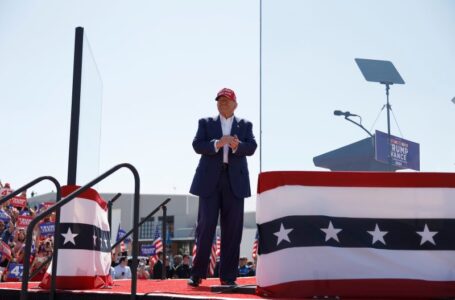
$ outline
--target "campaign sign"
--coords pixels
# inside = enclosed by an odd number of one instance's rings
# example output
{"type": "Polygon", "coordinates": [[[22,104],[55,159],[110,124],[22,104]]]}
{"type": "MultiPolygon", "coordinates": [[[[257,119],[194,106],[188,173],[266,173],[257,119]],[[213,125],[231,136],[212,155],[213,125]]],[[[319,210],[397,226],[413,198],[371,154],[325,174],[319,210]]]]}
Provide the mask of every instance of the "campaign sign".
{"type": "Polygon", "coordinates": [[[40,230],[41,234],[39,235],[44,236],[53,235],[55,230],[55,223],[53,222],[48,222],[38,225],[40,226],[40,230]]]}
{"type": "Polygon", "coordinates": [[[21,280],[23,272],[23,266],[22,264],[14,263],[9,263],[8,268],[8,273],[7,278],[10,279],[16,279],[21,280]]]}
{"type": "Polygon", "coordinates": [[[11,218],[10,217],[3,209],[0,209],[0,221],[5,222],[3,223],[7,224],[9,223],[11,218]]]}
{"type": "Polygon", "coordinates": [[[11,199],[10,204],[15,207],[26,207],[27,200],[26,197],[20,196],[16,196],[11,199]]]}
{"type": "Polygon", "coordinates": [[[154,245],[141,245],[141,255],[144,256],[154,256],[156,250],[154,245]]]}
{"type": "Polygon", "coordinates": [[[32,216],[18,216],[17,221],[16,228],[21,229],[26,229],[30,223],[33,218],[32,216]]]}
{"type": "Polygon", "coordinates": [[[1,188],[0,191],[0,199],[7,195],[11,194],[12,193],[12,189],[6,188],[1,188]]]}
{"type": "Polygon", "coordinates": [[[390,158],[390,163],[394,166],[403,169],[407,169],[420,170],[420,144],[410,141],[391,135],[390,136],[390,147],[388,141],[388,136],[386,133],[376,130],[375,137],[375,160],[388,164],[389,162],[389,156],[390,158]]]}

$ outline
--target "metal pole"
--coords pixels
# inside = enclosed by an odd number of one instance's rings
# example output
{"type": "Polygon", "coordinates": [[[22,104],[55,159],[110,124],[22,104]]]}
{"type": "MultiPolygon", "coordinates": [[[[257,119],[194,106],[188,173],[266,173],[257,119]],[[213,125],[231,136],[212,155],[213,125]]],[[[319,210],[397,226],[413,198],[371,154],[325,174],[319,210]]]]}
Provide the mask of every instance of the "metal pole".
{"type": "Polygon", "coordinates": [[[386,91],[387,105],[386,103],[387,109],[387,121],[388,139],[387,137],[388,143],[388,158],[389,170],[392,171],[392,163],[391,152],[392,148],[391,141],[391,137],[390,118],[390,111],[389,96],[389,92],[390,86],[389,88],[389,83],[386,83],[386,91]]]}
{"type": "Polygon", "coordinates": [[[167,238],[166,234],[167,216],[167,208],[164,204],[162,207],[163,212],[162,227],[162,237],[163,253],[163,264],[162,275],[162,279],[166,279],[167,278],[166,269],[166,252],[167,247],[166,242],[167,238]]]}
{"type": "MultiPolygon", "coordinates": [[[[137,226],[138,227],[142,226],[145,222],[149,220],[156,212],[160,210],[162,205],[166,205],[171,199],[172,198],[167,198],[167,199],[150,213],[139,222],[137,226]]],[[[131,230],[126,233],[125,234],[122,238],[114,243],[111,247],[111,249],[113,249],[117,246],[130,235],[131,235],[134,230],[134,228],[131,229],[131,230]]]]}
{"type": "Polygon", "coordinates": [[[77,166],[78,144],[79,127],[80,107],[81,85],[82,69],[83,47],[83,41],[84,27],[77,27],[75,35],[75,47],[74,54],[73,75],[72,98],[71,120],[70,131],[69,153],[68,166],[68,172],[67,185],[75,185],[76,183],[77,166]]]}
{"type": "Polygon", "coordinates": [[[259,132],[260,130],[259,139],[259,173],[263,172],[262,171],[262,0],[259,0],[259,9],[260,13],[259,18],[259,132]]]}
{"type": "Polygon", "coordinates": [[[111,235],[112,233],[112,227],[111,229],[112,223],[111,224],[112,215],[112,207],[114,202],[122,195],[121,193],[117,193],[107,204],[108,204],[108,223],[111,230],[111,235]]]}
{"type": "MultiPolygon", "coordinates": [[[[58,242],[60,238],[60,208],[58,208],[55,213],[56,213],[56,217],[54,225],[54,243],[53,247],[52,264],[51,285],[50,294],[49,300],[55,300],[56,284],[57,267],[58,253],[58,247],[59,243],[58,242]]],[[[59,201],[61,197],[57,197],[57,202],[59,201]]]]}
{"type": "Polygon", "coordinates": [[[135,179],[134,206],[133,213],[133,233],[132,250],[133,254],[131,270],[132,271],[131,294],[131,300],[135,300],[137,291],[137,275],[138,257],[139,247],[138,243],[139,233],[139,228],[137,225],[139,222],[140,200],[140,180],[139,175],[136,169],[132,169],[133,174],[135,179]]]}

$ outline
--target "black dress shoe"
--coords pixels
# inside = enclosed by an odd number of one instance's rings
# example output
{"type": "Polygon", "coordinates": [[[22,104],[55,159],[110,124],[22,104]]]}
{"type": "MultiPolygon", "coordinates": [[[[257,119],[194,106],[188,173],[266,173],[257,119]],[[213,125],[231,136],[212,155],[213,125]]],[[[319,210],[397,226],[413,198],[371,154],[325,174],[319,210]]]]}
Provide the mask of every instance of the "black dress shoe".
{"type": "Polygon", "coordinates": [[[235,281],[231,280],[220,280],[221,284],[221,285],[236,286],[237,286],[237,283],[235,281]]]}
{"type": "Polygon", "coordinates": [[[188,279],[187,284],[190,286],[194,287],[198,287],[199,285],[202,281],[201,279],[195,276],[192,276],[188,279]]]}

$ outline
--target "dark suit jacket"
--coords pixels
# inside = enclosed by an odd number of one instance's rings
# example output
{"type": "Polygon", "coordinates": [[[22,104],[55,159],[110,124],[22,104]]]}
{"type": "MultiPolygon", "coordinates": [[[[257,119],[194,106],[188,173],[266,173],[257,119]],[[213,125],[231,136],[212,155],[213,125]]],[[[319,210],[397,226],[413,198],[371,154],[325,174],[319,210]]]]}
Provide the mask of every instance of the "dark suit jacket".
{"type": "MultiPolygon", "coordinates": [[[[153,267],[153,279],[160,279],[162,278],[163,264],[161,260],[158,260],[153,267]]],[[[166,270],[166,278],[169,278],[171,274],[169,265],[168,267],[167,265],[166,270]]]]}
{"type": "MultiPolygon", "coordinates": [[[[223,150],[221,147],[217,153],[215,150],[215,140],[219,140],[223,136],[222,131],[220,117],[219,116],[200,119],[197,132],[192,144],[195,152],[201,155],[197,169],[191,186],[190,193],[204,197],[208,197],[214,193],[222,170],[223,158],[223,150]]],[[[229,148],[229,152],[228,156],[229,164],[228,173],[233,193],[238,198],[243,198],[251,196],[248,166],[246,156],[250,156],[254,154],[257,146],[252,129],[252,123],[244,119],[234,117],[230,136],[238,135],[240,142],[235,153],[229,148]]]]}

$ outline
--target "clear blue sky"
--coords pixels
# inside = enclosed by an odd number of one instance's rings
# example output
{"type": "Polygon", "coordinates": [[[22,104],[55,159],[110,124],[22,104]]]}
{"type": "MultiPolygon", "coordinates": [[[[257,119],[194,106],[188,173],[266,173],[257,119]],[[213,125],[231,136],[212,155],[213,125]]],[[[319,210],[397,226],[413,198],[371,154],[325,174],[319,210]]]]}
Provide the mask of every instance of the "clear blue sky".
{"type": "MultiPolygon", "coordinates": [[[[0,179],[17,187],[42,174],[53,175],[62,182],[66,182],[67,168],[74,40],[74,27],[84,26],[103,85],[91,71],[84,79],[89,88],[85,98],[95,102],[102,97],[99,170],[103,171],[120,162],[130,162],[138,168],[142,179],[142,191],[148,193],[187,193],[198,159],[191,146],[198,118],[217,114],[214,96],[221,87],[231,87],[237,92],[239,103],[236,115],[252,120],[259,141],[259,0],[203,1],[26,1],[0,0],[0,94],[3,146],[0,152],[0,179]]],[[[453,172],[455,168],[455,105],[450,101],[455,95],[455,1],[415,1],[281,1],[263,0],[263,170],[318,170],[311,161],[314,156],[364,138],[366,133],[332,114],[334,109],[349,110],[362,116],[369,130],[386,99],[383,86],[365,81],[354,61],[356,57],[389,60],[393,62],[407,84],[392,86],[390,100],[404,138],[421,143],[421,171],[453,172]]],[[[126,171],[101,184],[99,189],[106,192],[132,191],[132,180],[126,171]]],[[[249,161],[252,187],[255,191],[259,164],[259,151],[249,161]]],[[[384,110],[373,129],[386,131],[386,115],[384,110]]],[[[44,184],[34,190],[44,194],[51,187],[44,184]]],[[[93,142],[86,142],[84,149],[97,149],[93,142]]],[[[392,134],[401,136],[393,120],[392,134]]],[[[90,169],[87,165],[86,177],[91,177],[90,169]]]]}

